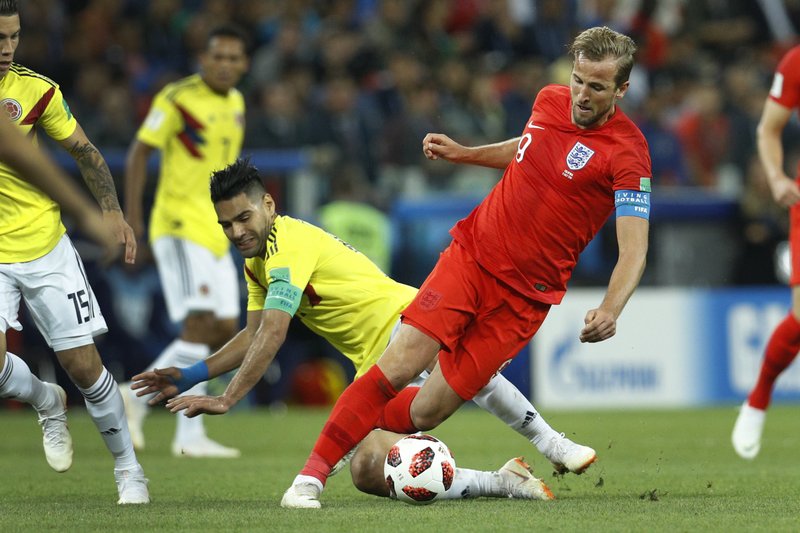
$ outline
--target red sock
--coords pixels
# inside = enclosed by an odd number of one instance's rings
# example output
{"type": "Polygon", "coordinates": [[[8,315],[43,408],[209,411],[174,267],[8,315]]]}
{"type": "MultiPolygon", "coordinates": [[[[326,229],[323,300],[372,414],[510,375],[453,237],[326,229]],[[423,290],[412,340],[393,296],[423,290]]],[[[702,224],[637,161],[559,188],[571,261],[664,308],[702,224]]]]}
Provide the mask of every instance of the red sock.
{"type": "Polygon", "coordinates": [[[375,427],[375,423],[386,405],[397,393],[378,366],[374,365],[368,372],[354,382],[345,390],[336,403],[301,473],[317,478],[324,484],[333,466],[375,427]]]}
{"type": "Polygon", "coordinates": [[[376,427],[398,433],[414,433],[420,430],[413,423],[410,413],[410,407],[413,400],[419,390],[419,387],[406,387],[394,398],[388,402],[376,424],[376,427]]]}
{"type": "Polygon", "coordinates": [[[769,340],[765,351],[765,355],[757,382],[748,399],[749,406],[764,410],[769,406],[775,381],[778,377],[792,362],[800,349],[800,324],[790,311],[788,316],[777,326],[769,340]]]}

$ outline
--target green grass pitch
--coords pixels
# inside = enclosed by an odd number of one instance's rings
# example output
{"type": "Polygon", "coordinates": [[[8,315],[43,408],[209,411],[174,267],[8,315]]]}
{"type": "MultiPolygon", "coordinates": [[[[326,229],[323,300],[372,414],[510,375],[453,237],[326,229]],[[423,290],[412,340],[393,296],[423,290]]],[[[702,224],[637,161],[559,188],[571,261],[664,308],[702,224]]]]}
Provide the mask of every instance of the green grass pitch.
{"type": "Polygon", "coordinates": [[[174,459],[168,452],[175,421],[165,412],[155,412],[146,420],[147,449],[138,455],[149,478],[152,502],[149,506],[117,506],[111,459],[84,410],[71,408],[69,418],[75,444],[74,464],[69,472],[60,475],[48,469],[33,410],[0,410],[0,531],[285,531],[289,532],[382,531],[793,531],[800,529],[800,465],[796,459],[800,443],[800,419],[797,406],[776,406],[770,411],[761,454],[753,463],[738,459],[728,441],[737,410],[730,406],[697,410],[556,412],[545,413],[552,425],[577,441],[596,447],[600,460],[583,476],[554,477],[548,464],[525,440],[483,411],[466,407],[433,432],[452,448],[459,466],[493,471],[513,456],[524,455],[538,476],[545,478],[558,499],[552,502],[492,499],[441,502],[425,507],[416,507],[359,493],[353,488],[347,471],[329,480],[321,510],[284,510],[278,505],[282,494],[302,465],[324,420],[327,411],[295,408],[283,413],[242,409],[221,417],[207,417],[208,434],[225,444],[239,446],[244,457],[233,460],[174,459]]]}

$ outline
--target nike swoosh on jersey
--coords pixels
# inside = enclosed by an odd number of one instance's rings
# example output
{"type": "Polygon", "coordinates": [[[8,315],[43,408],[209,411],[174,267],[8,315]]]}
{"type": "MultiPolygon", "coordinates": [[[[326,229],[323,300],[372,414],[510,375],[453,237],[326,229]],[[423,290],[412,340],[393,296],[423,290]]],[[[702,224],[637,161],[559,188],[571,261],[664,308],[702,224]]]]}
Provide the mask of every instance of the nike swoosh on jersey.
{"type": "Polygon", "coordinates": [[[541,126],[536,125],[532,122],[529,122],[528,124],[528,128],[539,129],[544,130],[545,128],[541,126]]]}

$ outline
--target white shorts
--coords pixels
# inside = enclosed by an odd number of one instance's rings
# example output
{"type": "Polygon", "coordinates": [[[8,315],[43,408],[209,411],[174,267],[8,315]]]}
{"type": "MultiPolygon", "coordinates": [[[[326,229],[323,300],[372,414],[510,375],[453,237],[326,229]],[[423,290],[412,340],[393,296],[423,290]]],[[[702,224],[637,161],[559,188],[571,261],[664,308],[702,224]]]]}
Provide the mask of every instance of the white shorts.
{"type": "Polygon", "coordinates": [[[240,295],[238,275],[230,252],[222,257],[217,257],[206,248],[188,240],[172,237],[161,237],[152,243],[152,249],[155,259],[170,318],[173,322],[182,322],[191,311],[204,311],[213,312],[218,319],[235,318],[240,317],[240,295]]]}
{"type": "Polygon", "coordinates": [[[19,319],[20,298],[24,301],[37,327],[50,347],[56,352],[93,344],[93,337],[106,332],[107,327],[94,294],[88,282],[83,264],[69,237],[65,233],[54,248],[45,256],[29,262],[0,264],[0,327],[4,333],[9,327],[18,330],[22,329],[19,319]]]}

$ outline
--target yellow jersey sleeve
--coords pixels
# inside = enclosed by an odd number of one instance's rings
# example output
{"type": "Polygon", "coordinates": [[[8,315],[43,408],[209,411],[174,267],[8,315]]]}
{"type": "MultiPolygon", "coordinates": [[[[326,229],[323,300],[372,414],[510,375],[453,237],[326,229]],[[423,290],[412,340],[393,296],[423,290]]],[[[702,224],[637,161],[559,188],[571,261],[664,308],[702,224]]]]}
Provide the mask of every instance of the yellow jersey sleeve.
{"type": "Polygon", "coordinates": [[[287,216],[277,216],[270,232],[265,257],[247,259],[245,272],[248,284],[248,311],[263,309],[268,298],[270,283],[275,279],[286,280],[302,294],[295,315],[313,332],[321,336],[353,362],[360,377],[382,354],[401,312],[415,296],[416,289],[396,282],[387,276],[368,258],[339,239],[315,226],[287,216]]]}
{"type": "Polygon", "coordinates": [[[53,93],[48,104],[38,122],[46,132],[48,136],[57,141],[64,140],[74,133],[77,127],[77,122],[71,111],[58,86],[53,86],[53,93]]]}

